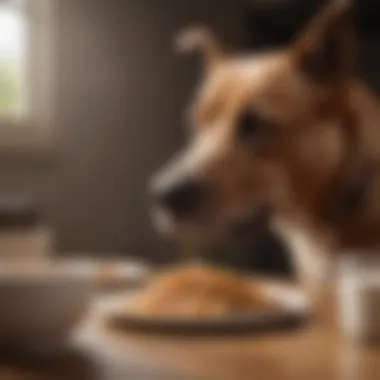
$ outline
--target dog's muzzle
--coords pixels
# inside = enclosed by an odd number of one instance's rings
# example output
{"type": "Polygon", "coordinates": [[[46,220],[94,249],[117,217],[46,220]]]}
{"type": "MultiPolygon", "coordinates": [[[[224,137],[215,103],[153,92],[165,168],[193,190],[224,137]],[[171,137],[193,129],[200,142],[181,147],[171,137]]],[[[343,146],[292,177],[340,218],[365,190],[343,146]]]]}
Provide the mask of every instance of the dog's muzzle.
{"type": "Polygon", "coordinates": [[[164,211],[172,216],[176,221],[180,222],[186,220],[192,219],[200,214],[205,204],[207,196],[207,190],[205,185],[201,181],[190,178],[175,182],[163,186],[153,187],[152,191],[153,201],[156,208],[164,211]]]}

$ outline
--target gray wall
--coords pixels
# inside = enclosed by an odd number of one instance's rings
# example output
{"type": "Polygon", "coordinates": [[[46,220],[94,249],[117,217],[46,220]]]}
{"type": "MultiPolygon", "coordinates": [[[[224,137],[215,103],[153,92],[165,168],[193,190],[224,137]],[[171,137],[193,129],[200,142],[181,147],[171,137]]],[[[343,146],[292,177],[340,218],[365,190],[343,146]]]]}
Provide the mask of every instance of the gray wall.
{"type": "Polygon", "coordinates": [[[4,163],[0,168],[0,188],[3,193],[28,193],[36,197],[48,218],[56,229],[59,249],[63,251],[118,252],[136,252],[159,259],[165,257],[166,247],[151,229],[147,210],[146,179],[181,145],[182,133],[180,124],[182,109],[190,97],[196,76],[195,62],[182,60],[173,54],[171,42],[174,34],[185,25],[194,21],[204,21],[233,41],[240,38],[240,9],[233,0],[60,0],[58,18],[58,99],[59,103],[57,124],[61,138],[61,147],[56,156],[45,161],[33,162],[4,163]]]}

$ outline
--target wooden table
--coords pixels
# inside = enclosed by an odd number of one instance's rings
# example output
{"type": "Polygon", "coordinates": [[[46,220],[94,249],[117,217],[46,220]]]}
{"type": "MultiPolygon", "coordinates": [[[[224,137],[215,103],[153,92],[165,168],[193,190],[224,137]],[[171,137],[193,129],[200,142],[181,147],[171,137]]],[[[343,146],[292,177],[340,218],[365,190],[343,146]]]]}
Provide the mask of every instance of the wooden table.
{"type": "Polygon", "coordinates": [[[375,380],[380,378],[380,347],[359,348],[341,338],[335,323],[317,324],[302,331],[276,334],[270,336],[207,340],[174,338],[122,333],[109,330],[98,318],[90,317],[76,335],[71,350],[54,355],[53,354],[40,357],[17,357],[4,354],[0,356],[0,380],[171,380],[212,379],[309,380],[375,380]]]}

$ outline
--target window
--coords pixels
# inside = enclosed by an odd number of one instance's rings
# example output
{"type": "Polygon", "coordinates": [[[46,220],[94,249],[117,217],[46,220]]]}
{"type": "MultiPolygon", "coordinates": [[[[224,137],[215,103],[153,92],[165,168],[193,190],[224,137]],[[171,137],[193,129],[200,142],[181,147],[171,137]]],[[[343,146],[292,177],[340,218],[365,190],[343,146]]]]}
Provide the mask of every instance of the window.
{"type": "Polygon", "coordinates": [[[2,148],[10,150],[21,150],[32,147],[34,151],[45,147],[51,143],[54,108],[52,81],[53,73],[53,52],[52,48],[53,38],[53,6],[54,0],[0,0],[0,154],[2,148]]]}
{"type": "Polygon", "coordinates": [[[20,4],[8,2],[0,5],[0,119],[20,119],[25,113],[26,97],[26,20],[20,4]]]}

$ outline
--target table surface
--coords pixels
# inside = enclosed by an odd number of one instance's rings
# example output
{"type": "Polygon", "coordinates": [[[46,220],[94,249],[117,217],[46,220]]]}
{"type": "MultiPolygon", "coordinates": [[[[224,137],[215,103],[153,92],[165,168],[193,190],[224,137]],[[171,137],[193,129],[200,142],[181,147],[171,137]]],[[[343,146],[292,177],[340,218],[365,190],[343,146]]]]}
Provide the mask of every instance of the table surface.
{"type": "Polygon", "coordinates": [[[372,380],[379,379],[380,367],[380,347],[359,347],[341,337],[333,318],[326,319],[325,323],[316,323],[304,330],[269,335],[258,337],[248,336],[232,338],[207,339],[163,337],[114,331],[107,327],[99,316],[92,315],[86,319],[75,335],[70,348],[59,352],[42,355],[13,355],[3,352],[0,356],[0,380],[158,380],[225,379],[306,380],[372,380]]]}

